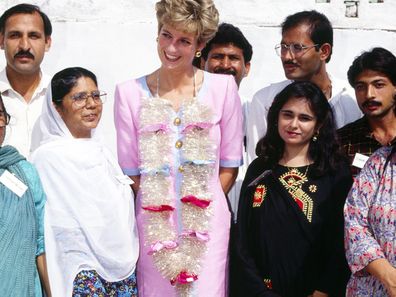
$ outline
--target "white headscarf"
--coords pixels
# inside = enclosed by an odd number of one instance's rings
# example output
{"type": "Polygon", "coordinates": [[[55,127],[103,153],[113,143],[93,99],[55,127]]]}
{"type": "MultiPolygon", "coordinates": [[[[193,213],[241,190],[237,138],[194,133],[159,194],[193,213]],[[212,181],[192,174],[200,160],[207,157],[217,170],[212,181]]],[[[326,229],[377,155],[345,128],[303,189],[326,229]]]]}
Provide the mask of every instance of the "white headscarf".
{"type": "Polygon", "coordinates": [[[98,139],[97,132],[93,131],[91,139],[78,139],[73,137],[52,103],[51,87],[48,87],[40,123],[43,137],[41,145],[32,155],[32,162],[36,165],[47,196],[45,211],[45,242],[47,263],[51,289],[54,296],[71,296],[73,288],[73,280],[80,270],[94,270],[105,279],[111,282],[125,279],[134,272],[139,250],[137,231],[135,224],[134,203],[133,195],[129,186],[121,182],[119,177],[123,176],[121,169],[109,150],[98,139]]]}

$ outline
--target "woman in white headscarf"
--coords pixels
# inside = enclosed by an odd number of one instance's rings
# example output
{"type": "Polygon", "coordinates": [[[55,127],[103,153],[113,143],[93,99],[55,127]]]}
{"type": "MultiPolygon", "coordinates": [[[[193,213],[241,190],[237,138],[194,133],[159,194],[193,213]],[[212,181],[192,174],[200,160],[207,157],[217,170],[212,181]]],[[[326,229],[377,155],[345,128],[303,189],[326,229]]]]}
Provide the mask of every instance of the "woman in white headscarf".
{"type": "Polygon", "coordinates": [[[102,104],[106,94],[98,90],[96,77],[93,73],[83,68],[76,67],[62,70],[53,77],[44,105],[41,122],[42,137],[41,146],[33,153],[32,160],[38,169],[47,197],[45,209],[45,241],[51,290],[55,296],[137,296],[135,269],[138,253],[138,240],[135,225],[133,195],[129,186],[129,179],[124,177],[120,168],[110,152],[101,142],[95,130],[101,117],[102,104]]]}

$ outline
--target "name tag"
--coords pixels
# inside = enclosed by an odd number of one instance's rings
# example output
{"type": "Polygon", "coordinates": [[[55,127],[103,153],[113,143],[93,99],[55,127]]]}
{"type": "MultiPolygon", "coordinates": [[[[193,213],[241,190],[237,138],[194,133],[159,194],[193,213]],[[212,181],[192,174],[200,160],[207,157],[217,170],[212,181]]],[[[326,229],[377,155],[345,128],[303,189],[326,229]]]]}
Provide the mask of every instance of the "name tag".
{"type": "Polygon", "coordinates": [[[369,157],[359,153],[356,153],[353,161],[352,166],[354,166],[360,168],[360,169],[363,168],[366,162],[369,158],[369,157]]]}
{"type": "Polygon", "coordinates": [[[0,183],[1,183],[10,190],[14,193],[20,198],[21,198],[28,188],[27,186],[14,175],[7,170],[5,170],[3,174],[0,177],[0,183]]]}
{"type": "Polygon", "coordinates": [[[126,185],[130,185],[134,184],[133,180],[131,179],[126,175],[120,175],[116,176],[116,179],[122,184],[126,185]]]}

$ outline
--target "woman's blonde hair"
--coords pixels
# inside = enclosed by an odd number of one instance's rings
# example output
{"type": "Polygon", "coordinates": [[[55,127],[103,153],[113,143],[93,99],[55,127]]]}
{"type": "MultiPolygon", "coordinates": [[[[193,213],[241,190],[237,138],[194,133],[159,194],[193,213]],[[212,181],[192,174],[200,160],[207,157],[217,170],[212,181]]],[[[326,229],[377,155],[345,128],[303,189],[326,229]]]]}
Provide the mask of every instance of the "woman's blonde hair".
{"type": "Polygon", "coordinates": [[[156,13],[158,24],[158,31],[160,31],[163,25],[166,24],[176,28],[182,28],[183,31],[191,33],[196,33],[198,38],[198,43],[205,43],[212,38],[213,38],[217,30],[219,19],[219,14],[212,0],[161,0],[156,3],[156,13]]]}

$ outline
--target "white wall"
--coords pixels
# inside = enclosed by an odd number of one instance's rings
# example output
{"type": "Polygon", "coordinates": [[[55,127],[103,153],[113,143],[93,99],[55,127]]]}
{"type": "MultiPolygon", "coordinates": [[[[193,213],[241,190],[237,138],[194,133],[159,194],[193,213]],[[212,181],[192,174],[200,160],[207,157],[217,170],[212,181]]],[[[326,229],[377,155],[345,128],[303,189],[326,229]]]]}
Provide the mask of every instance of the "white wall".
{"type": "MultiPolygon", "coordinates": [[[[0,0],[0,14],[9,7],[22,2],[27,2],[39,5],[49,16],[53,25],[52,46],[43,63],[43,70],[50,75],[66,67],[73,66],[81,66],[90,69],[98,76],[100,88],[109,92],[102,123],[110,146],[115,149],[114,129],[112,115],[113,93],[115,84],[126,79],[143,75],[152,71],[160,64],[156,54],[155,40],[157,27],[154,9],[155,0],[40,0],[32,1],[0,0]]],[[[250,75],[242,83],[240,91],[242,97],[249,98],[260,88],[270,83],[284,78],[280,61],[274,50],[274,45],[280,41],[280,24],[286,16],[301,10],[315,9],[326,14],[332,22],[335,29],[334,47],[332,59],[328,66],[334,77],[345,78],[346,72],[354,57],[362,51],[375,46],[382,46],[396,54],[396,0],[387,0],[383,3],[374,4],[366,0],[360,0],[358,9],[359,18],[345,18],[345,5],[343,0],[333,0],[329,3],[315,3],[315,0],[280,0],[276,1],[262,0],[215,0],[222,21],[233,23],[241,29],[253,46],[254,50],[250,75]]],[[[4,67],[5,63],[4,57],[0,54],[0,68],[4,67]]]]}

